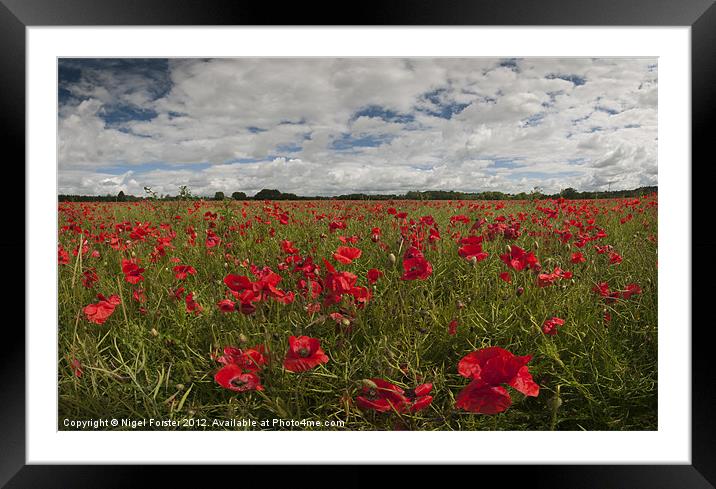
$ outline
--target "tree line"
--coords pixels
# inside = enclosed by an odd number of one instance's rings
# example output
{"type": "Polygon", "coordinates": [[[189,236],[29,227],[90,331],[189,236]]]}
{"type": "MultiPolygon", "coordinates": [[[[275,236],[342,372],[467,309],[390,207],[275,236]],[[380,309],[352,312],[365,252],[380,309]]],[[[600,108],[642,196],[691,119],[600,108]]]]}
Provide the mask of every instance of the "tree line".
{"type": "MultiPolygon", "coordinates": [[[[658,192],[658,186],[647,186],[629,190],[601,191],[592,191],[580,192],[573,188],[562,189],[559,193],[551,194],[543,193],[538,187],[528,193],[524,192],[513,194],[495,191],[477,192],[466,192],[437,190],[421,191],[410,191],[404,194],[375,194],[355,193],[332,196],[299,196],[293,193],[285,193],[275,189],[263,189],[250,198],[245,192],[236,191],[232,193],[229,199],[238,201],[253,200],[261,201],[266,200],[417,200],[530,200],[551,198],[580,199],[626,198],[637,197],[658,192]]],[[[83,195],[70,195],[60,194],[57,199],[61,202],[129,202],[147,200],[174,201],[179,200],[204,200],[208,198],[192,195],[187,187],[181,187],[179,195],[158,195],[149,189],[146,196],[126,195],[122,190],[116,195],[95,196],[83,195]]],[[[222,201],[227,199],[225,192],[216,192],[212,200],[222,201]]]]}

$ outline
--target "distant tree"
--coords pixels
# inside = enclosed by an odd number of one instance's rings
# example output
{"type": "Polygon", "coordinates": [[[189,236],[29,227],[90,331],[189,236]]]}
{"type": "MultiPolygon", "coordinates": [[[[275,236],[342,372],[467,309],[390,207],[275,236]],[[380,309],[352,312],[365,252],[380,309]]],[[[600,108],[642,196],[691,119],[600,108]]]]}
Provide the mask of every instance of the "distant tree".
{"type": "Polygon", "coordinates": [[[153,199],[157,199],[157,193],[150,188],[152,187],[146,186],[144,188],[145,193],[147,194],[148,198],[153,199]]]}
{"type": "Polygon", "coordinates": [[[215,193],[214,200],[224,200],[225,198],[225,196],[223,192],[219,191],[215,193]]]}
{"type": "Polygon", "coordinates": [[[179,193],[178,197],[180,200],[184,200],[191,199],[192,197],[191,191],[187,185],[183,185],[179,187],[179,193]]]}
{"type": "Polygon", "coordinates": [[[560,191],[560,197],[562,197],[566,199],[575,199],[579,197],[579,195],[576,189],[570,187],[560,191]]]}
{"type": "Polygon", "coordinates": [[[124,202],[126,201],[126,197],[123,191],[120,190],[117,196],[117,201],[120,202],[124,202]]]}
{"type": "Polygon", "coordinates": [[[263,189],[257,193],[254,197],[254,199],[259,200],[282,200],[283,194],[279,190],[273,189],[263,189]]]}
{"type": "Polygon", "coordinates": [[[535,186],[530,194],[530,198],[534,200],[538,200],[543,198],[544,196],[543,195],[542,188],[538,186],[535,186]]]}
{"type": "Polygon", "coordinates": [[[231,196],[233,200],[243,200],[247,199],[247,195],[243,192],[233,192],[231,196]]]}

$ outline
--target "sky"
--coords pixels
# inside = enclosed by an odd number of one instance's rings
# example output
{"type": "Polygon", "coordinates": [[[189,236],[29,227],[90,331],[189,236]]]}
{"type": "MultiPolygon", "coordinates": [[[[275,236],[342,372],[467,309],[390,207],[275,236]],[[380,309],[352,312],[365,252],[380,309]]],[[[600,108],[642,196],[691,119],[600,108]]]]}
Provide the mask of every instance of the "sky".
{"type": "Polygon", "coordinates": [[[570,187],[581,191],[629,189],[657,184],[657,59],[651,58],[353,58],[79,59],[61,58],[58,63],[58,194],[105,195],[119,193],[145,195],[144,186],[160,194],[178,195],[180,186],[187,185],[195,196],[241,191],[251,196],[265,187],[312,197],[355,193],[403,193],[413,190],[530,192],[536,187],[549,194],[570,187]]]}

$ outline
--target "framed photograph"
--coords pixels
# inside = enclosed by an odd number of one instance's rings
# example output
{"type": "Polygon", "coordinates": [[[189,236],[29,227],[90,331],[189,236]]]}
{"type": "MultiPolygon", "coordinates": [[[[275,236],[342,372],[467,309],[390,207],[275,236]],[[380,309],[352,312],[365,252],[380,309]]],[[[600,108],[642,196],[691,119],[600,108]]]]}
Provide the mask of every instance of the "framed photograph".
{"type": "Polygon", "coordinates": [[[362,9],[349,24],[231,4],[197,5],[148,2],[136,11],[114,2],[3,2],[2,95],[6,144],[25,160],[26,330],[13,344],[26,346],[3,358],[7,397],[3,410],[1,480],[10,487],[76,485],[80,479],[125,486],[136,464],[352,464],[463,464],[499,471],[501,465],[538,465],[515,472],[522,480],[604,487],[712,487],[716,474],[708,461],[714,457],[713,372],[703,331],[692,327],[692,306],[711,289],[693,284],[692,257],[708,256],[712,243],[698,230],[708,221],[705,178],[692,179],[696,158],[704,159],[713,104],[716,9],[709,1],[667,6],[645,0],[624,6],[593,2],[543,4],[459,2],[449,6],[362,9]]]}

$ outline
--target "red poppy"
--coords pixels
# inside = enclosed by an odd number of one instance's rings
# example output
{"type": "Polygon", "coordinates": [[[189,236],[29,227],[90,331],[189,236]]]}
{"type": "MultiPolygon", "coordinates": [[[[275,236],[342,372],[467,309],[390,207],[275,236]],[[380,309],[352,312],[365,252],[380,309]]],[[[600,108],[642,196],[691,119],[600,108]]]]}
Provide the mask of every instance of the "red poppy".
{"type": "Polygon", "coordinates": [[[235,364],[231,363],[220,369],[215,375],[214,379],[218,384],[227,389],[238,392],[242,392],[254,390],[263,391],[264,387],[260,382],[260,378],[254,372],[244,372],[242,368],[235,364]]]}
{"type": "Polygon", "coordinates": [[[184,296],[185,288],[180,286],[181,287],[179,287],[175,289],[170,289],[169,294],[170,298],[172,298],[176,300],[181,300],[184,296]]]}
{"type": "Polygon", "coordinates": [[[642,290],[640,286],[634,283],[626,284],[625,290],[620,291],[622,298],[626,300],[630,299],[632,295],[641,294],[642,290]]]}
{"type": "Polygon", "coordinates": [[[509,394],[506,389],[500,386],[492,386],[479,379],[475,379],[468,384],[457,396],[455,406],[466,411],[484,414],[496,414],[504,411],[511,406],[511,399],[509,394]]]}
{"type": "Polygon", "coordinates": [[[403,389],[389,382],[379,378],[372,378],[364,382],[360,395],[356,397],[356,403],[358,407],[364,410],[373,410],[379,412],[385,412],[392,411],[403,412],[406,405],[410,402],[404,394],[403,389]]]}
{"type": "Polygon", "coordinates": [[[605,297],[609,296],[610,292],[610,290],[609,286],[607,282],[603,282],[595,285],[592,290],[597,293],[603,297],[605,297]]]}
{"type": "Polygon", "coordinates": [[[320,346],[320,343],[318,339],[305,336],[299,336],[301,337],[289,336],[289,347],[283,365],[286,370],[293,372],[301,372],[309,370],[321,364],[327,363],[329,359],[320,346]]]}
{"type": "Polygon", "coordinates": [[[537,396],[539,392],[539,386],[534,382],[526,364],[531,360],[531,355],[516,356],[510,352],[499,347],[488,347],[471,353],[462,358],[458,364],[458,374],[473,380],[458,396],[456,406],[472,412],[479,412],[485,414],[494,414],[505,410],[511,403],[509,396],[500,384],[507,384],[527,396],[537,396]]]}
{"type": "Polygon", "coordinates": [[[594,247],[598,254],[604,254],[608,252],[611,252],[613,248],[611,245],[603,245],[605,246],[594,245],[594,247]]]}
{"type": "Polygon", "coordinates": [[[205,243],[206,247],[208,248],[212,248],[218,246],[221,242],[221,238],[212,231],[211,230],[207,230],[207,237],[205,243]]]}
{"type": "Polygon", "coordinates": [[[374,284],[383,274],[383,272],[377,269],[373,268],[371,268],[367,273],[367,277],[368,281],[370,284],[374,284]]]}
{"type": "Polygon", "coordinates": [[[622,261],[622,256],[615,252],[610,252],[609,255],[609,260],[610,264],[620,264],[622,261]]]}
{"type": "Polygon", "coordinates": [[[83,369],[81,363],[76,358],[72,358],[70,362],[70,365],[73,370],[74,375],[78,378],[80,378],[81,377],[83,373],[83,369]]]}
{"type": "Polygon", "coordinates": [[[432,273],[433,269],[431,264],[416,247],[410,247],[405,254],[402,265],[404,272],[400,279],[404,280],[427,279],[432,273]]]}
{"type": "Polygon", "coordinates": [[[373,410],[379,412],[395,411],[399,413],[420,411],[430,405],[433,399],[429,394],[432,389],[432,383],[426,383],[419,385],[413,389],[405,390],[389,382],[379,378],[365,379],[360,395],[356,397],[356,403],[359,408],[366,410],[373,410]]]}
{"type": "Polygon", "coordinates": [[[187,312],[193,312],[194,314],[198,314],[204,309],[199,303],[194,300],[194,292],[189,292],[185,298],[186,308],[187,312]]]}
{"type": "Polygon", "coordinates": [[[224,279],[224,283],[233,291],[239,292],[248,289],[252,289],[253,285],[252,281],[245,276],[241,276],[233,274],[228,274],[224,279]]]}
{"type": "Polygon", "coordinates": [[[333,255],[333,258],[337,261],[343,264],[350,264],[354,260],[358,258],[362,255],[362,251],[357,248],[341,246],[337,250],[333,255]]]}
{"type": "Polygon", "coordinates": [[[58,245],[58,264],[61,265],[65,265],[69,263],[69,253],[60,245],[58,245]]]}
{"type": "Polygon", "coordinates": [[[433,243],[436,241],[440,240],[441,238],[439,231],[437,228],[431,228],[429,232],[429,236],[428,238],[431,243],[433,243]]]}
{"type": "Polygon", "coordinates": [[[419,385],[413,389],[407,389],[404,393],[409,402],[408,409],[411,412],[416,412],[425,408],[432,403],[433,397],[428,395],[432,389],[432,383],[425,383],[420,385],[419,385]]]}
{"type": "Polygon", "coordinates": [[[470,223],[471,221],[469,217],[464,215],[455,215],[450,218],[450,224],[453,225],[458,222],[460,222],[466,224],[470,223]]]}
{"type": "Polygon", "coordinates": [[[508,283],[511,283],[512,281],[509,272],[501,272],[499,276],[502,280],[508,283]]]}
{"type": "Polygon", "coordinates": [[[541,269],[541,265],[535,256],[533,252],[527,252],[521,248],[515,245],[510,245],[510,252],[505,254],[500,255],[501,260],[512,269],[519,271],[528,268],[538,271],[541,269]]]}
{"type": "Polygon", "coordinates": [[[268,359],[265,355],[266,349],[264,345],[259,345],[243,350],[229,346],[225,347],[223,351],[225,354],[215,360],[225,365],[234,364],[239,366],[245,370],[254,372],[259,370],[263,366],[268,364],[268,359]]]}
{"type": "Polygon", "coordinates": [[[543,324],[542,329],[543,333],[547,335],[555,335],[557,332],[557,326],[561,326],[566,322],[562,319],[557,317],[553,317],[553,318],[545,320],[543,324]]]}
{"type": "Polygon", "coordinates": [[[489,254],[482,250],[482,243],[483,239],[482,236],[471,236],[460,240],[461,246],[458,251],[459,256],[471,260],[481,261],[487,258],[489,254]]]}
{"type": "Polygon", "coordinates": [[[142,275],[145,269],[139,267],[137,261],[134,259],[130,260],[124,259],[122,261],[122,270],[125,276],[126,281],[131,284],[136,284],[144,279],[142,275]]]}
{"type": "Polygon", "coordinates": [[[337,229],[346,229],[347,225],[345,222],[341,221],[332,221],[329,225],[329,232],[333,232],[337,229]]]}
{"type": "Polygon", "coordinates": [[[121,303],[121,300],[119,296],[115,294],[110,296],[109,298],[105,298],[101,293],[96,296],[100,300],[96,303],[87,305],[83,310],[84,313],[88,320],[96,324],[103,324],[114,311],[115,307],[121,303]]]}
{"type": "Polygon", "coordinates": [[[452,319],[449,324],[448,327],[448,333],[451,335],[455,335],[457,332],[458,322],[456,319],[452,319]]]}
{"type": "Polygon", "coordinates": [[[582,263],[586,261],[586,259],[582,253],[580,252],[576,252],[571,255],[571,263],[575,264],[582,263]]]}
{"type": "Polygon", "coordinates": [[[615,302],[620,296],[620,292],[610,292],[609,283],[603,282],[594,286],[592,290],[600,295],[605,298],[605,302],[609,304],[615,302]]]}
{"type": "Polygon", "coordinates": [[[544,273],[538,275],[538,287],[546,287],[554,284],[557,279],[571,279],[573,275],[571,271],[563,271],[560,267],[555,267],[553,272],[548,274],[544,273]]]}
{"type": "Polygon", "coordinates": [[[382,233],[380,228],[376,227],[373,227],[371,233],[371,240],[374,242],[378,242],[382,233]]]}
{"type": "Polygon", "coordinates": [[[138,288],[133,290],[132,295],[133,300],[142,304],[147,302],[147,298],[144,289],[140,288],[138,288]]]}
{"type": "Polygon", "coordinates": [[[339,236],[338,238],[342,243],[347,244],[349,243],[354,244],[358,242],[360,238],[359,237],[354,235],[349,237],[343,236],[339,236]]]}
{"type": "Polygon", "coordinates": [[[83,272],[83,276],[82,281],[85,288],[91,288],[99,279],[95,268],[91,268],[83,272]]]}
{"type": "Polygon", "coordinates": [[[231,312],[235,310],[235,303],[229,299],[223,299],[217,303],[217,305],[222,312],[231,312]]]}
{"type": "Polygon", "coordinates": [[[298,249],[294,247],[292,242],[287,240],[282,240],[281,243],[281,248],[284,253],[289,254],[295,254],[299,252],[299,250],[298,249]]]}
{"type": "Polygon", "coordinates": [[[188,274],[194,275],[197,273],[195,268],[191,266],[187,265],[178,265],[173,267],[174,274],[176,279],[182,280],[186,278],[188,274]]]}

